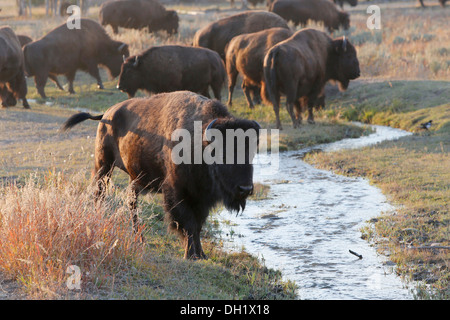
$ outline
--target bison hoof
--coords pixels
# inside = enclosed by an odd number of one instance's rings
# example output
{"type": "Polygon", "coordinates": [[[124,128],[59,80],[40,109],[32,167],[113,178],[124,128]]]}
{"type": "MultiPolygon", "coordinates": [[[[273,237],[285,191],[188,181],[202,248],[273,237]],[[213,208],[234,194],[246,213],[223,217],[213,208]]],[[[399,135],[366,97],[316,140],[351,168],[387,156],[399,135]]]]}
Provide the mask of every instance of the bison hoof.
{"type": "Polygon", "coordinates": [[[308,123],[311,124],[315,124],[315,121],[312,119],[308,119],[308,123]]]}
{"type": "Polygon", "coordinates": [[[97,88],[100,89],[104,89],[104,86],[102,84],[98,84],[97,88]]]}

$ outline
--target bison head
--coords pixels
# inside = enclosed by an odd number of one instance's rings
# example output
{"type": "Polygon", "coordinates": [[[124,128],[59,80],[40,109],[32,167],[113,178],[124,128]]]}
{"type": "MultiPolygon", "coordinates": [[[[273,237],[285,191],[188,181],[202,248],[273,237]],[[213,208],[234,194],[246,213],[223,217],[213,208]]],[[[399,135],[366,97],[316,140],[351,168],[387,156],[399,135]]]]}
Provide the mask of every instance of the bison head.
{"type": "Polygon", "coordinates": [[[337,27],[342,26],[343,30],[348,30],[350,26],[350,21],[349,14],[346,12],[340,12],[338,13],[339,17],[339,26],[337,27]]]}
{"type": "Polygon", "coordinates": [[[257,147],[260,127],[258,123],[254,121],[239,119],[215,119],[206,126],[204,133],[206,140],[211,142],[207,147],[213,145],[217,140],[217,135],[221,136],[222,140],[219,148],[213,151],[221,154],[214,154],[215,158],[220,160],[209,165],[210,174],[213,179],[225,206],[228,210],[238,212],[245,209],[246,201],[247,197],[253,192],[253,167],[252,163],[257,147]]]}
{"type": "Polygon", "coordinates": [[[128,45],[124,43],[117,41],[113,41],[111,45],[108,47],[108,51],[103,54],[103,60],[101,64],[107,67],[110,73],[111,77],[116,78],[120,74],[121,70],[121,65],[123,61],[123,56],[128,57],[129,53],[128,45]]]}
{"type": "Polygon", "coordinates": [[[3,107],[7,107],[14,106],[17,104],[17,100],[13,93],[8,89],[7,85],[1,84],[0,85],[0,93],[1,103],[3,107]]]}
{"type": "Polygon", "coordinates": [[[121,69],[119,77],[119,81],[117,85],[117,89],[128,94],[129,98],[134,97],[138,89],[142,87],[142,79],[139,70],[140,60],[140,56],[133,56],[125,60],[125,57],[121,69]]]}
{"type": "Polygon", "coordinates": [[[333,63],[334,67],[334,74],[333,79],[338,81],[340,90],[342,91],[346,90],[349,84],[349,81],[358,78],[360,75],[360,69],[356,51],[355,47],[347,40],[345,36],[341,38],[333,40],[333,44],[334,54],[335,58],[333,63]]]}
{"type": "Polygon", "coordinates": [[[178,32],[179,22],[179,18],[177,12],[173,10],[168,10],[166,13],[165,19],[163,20],[162,29],[166,31],[169,35],[175,34],[178,32]]]}

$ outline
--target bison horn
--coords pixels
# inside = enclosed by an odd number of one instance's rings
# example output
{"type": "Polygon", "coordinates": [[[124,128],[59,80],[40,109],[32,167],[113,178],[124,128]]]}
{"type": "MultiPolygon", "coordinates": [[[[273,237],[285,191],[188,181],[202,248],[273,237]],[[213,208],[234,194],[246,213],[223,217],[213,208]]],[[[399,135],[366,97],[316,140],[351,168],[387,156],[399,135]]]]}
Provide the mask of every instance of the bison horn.
{"type": "Polygon", "coordinates": [[[345,36],[343,38],[342,48],[345,53],[347,49],[347,40],[345,36]]]}
{"type": "Polygon", "coordinates": [[[126,45],[127,44],[123,43],[118,47],[118,52],[121,52],[126,45]]]}
{"type": "Polygon", "coordinates": [[[137,67],[139,62],[138,56],[136,56],[135,61],[133,65],[133,67],[137,67]]]}
{"type": "Polygon", "coordinates": [[[126,60],[126,56],[124,54],[123,56],[123,62],[127,61],[126,60]]]}
{"type": "Polygon", "coordinates": [[[209,141],[211,137],[208,135],[207,131],[212,128],[213,124],[217,121],[217,118],[213,120],[209,123],[204,132],[204,135],[208,141],[209,141]]]}

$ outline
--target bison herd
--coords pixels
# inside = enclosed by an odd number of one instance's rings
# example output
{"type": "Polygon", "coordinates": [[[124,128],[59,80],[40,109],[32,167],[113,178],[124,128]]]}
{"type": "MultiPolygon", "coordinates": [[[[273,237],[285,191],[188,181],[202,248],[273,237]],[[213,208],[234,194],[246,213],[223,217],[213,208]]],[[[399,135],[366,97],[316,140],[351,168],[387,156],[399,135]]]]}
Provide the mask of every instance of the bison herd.
{"type": "MultiPolygon", "coordinates": [[[[98,199],[102,198],[105,183],[110,177],[114,167],[120,168],[130,176],[134,197],[130,202],[135,230],[140,230],[135,208],[138,194],[144,190],[161,191],[164,197],[164,205],[170,228],[177,231],[185,243],[185,258],[205,258],[200,241],[200,232],[211,208],[221,201],[230,210],[244,210],[246,200],[253,190],[252,154],[250,144],[245,144],[245,163],[191,164],[175,164],[171,159],[171,153],[177,143],[171,140],[174,130],[183,129],[195,135],[193,122],[199,122],[204,136],[213,131],[225,133],[228,129],[248,131],[259,130],[260,126],[254,121],[234,117],[221,102],[221,91],[228,78],[228,107],[232,107],[232,95],[238,74],[243,78],[242,87],[250,109],[262,99],[273,106],[276,117],[276,128],[282,128],[279,116],[280,96],[286,96],[286,106],[295,128],[300,125],[302,107],[308,108],[308,122],[313,123],[313,107],[324,102],[324,85],[329,81],[336,81],[342,90],[348,89],[349,81],[361,76],[355,48],[346,37],[333,39],[325,32],[309,28],[294,32],[290,30],[287,20],[304,26],[308,20],[322,21],[329,31],[349,27],[349,15],[336,7],[330,0],[288,0],[268,1],[269,11],[253,10],[232,15],[211,23],[196,32],[192,46],[170,45],[153,46],[137,55],[129,56],[128,44],[112,39],[102,26],[110,25],[116,34],[120,28],[147,28],[151,32],[164,29],[169,35],[177,32],[179,20],[177,13],[166,9],[155,0],[116,0],[102,4],[99,15],[100,23],[89,19],[81,19],[80,29],[69,29],[64,23],[36,41],[22,37],[21,41],[8,26],[0,29],[0,93],[3,107],[14,106],[20,98],[25,108],[29,107],[26,97],[27,90],[25,76],[33,77],[39,94],[45,99],[44,87],[49,77],[62,89],[56,76],[64,75],[69,83],[69,92],[74,93],[73,82],[77,70],[85,71],[95,78],[99,88],[103,88],[98,66],[105,66],[113,78],[119,77],[117,88],[127,93],[130,99],[113,106],[99,117],[82,112],[69,118],[62,128],[66,130],[87,119],[99,121],[95,150],[95,164],[98,199]],[[149,98],[133,98],[138,89],[155,94],[149,98]],[[216,100],[208,99],[210,87],[216,100]]],[[[204,138],[200,145],[201,150],[205,150],[211,142],[204,138]]],[[[198,147],[192,141],[192,150],[198,147]]]]}

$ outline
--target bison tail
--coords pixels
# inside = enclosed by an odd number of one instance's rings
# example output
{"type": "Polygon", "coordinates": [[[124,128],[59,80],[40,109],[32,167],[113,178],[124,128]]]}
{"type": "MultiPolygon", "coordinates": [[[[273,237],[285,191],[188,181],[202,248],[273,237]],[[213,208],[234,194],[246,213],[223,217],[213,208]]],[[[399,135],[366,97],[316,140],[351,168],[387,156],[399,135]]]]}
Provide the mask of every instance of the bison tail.
{"type": "Polygon", "coordinates": [[[276,57],[278,52],[278,48],[269,51],[264,60],[263,72],[264,78],[264,83],[262,87],[261,93],[263,99],[266,103],[270,103],[274,104],[276,99],[275,94],[277,85],[276,72],[276,57]]]}
{"type": "Polygon", "coordinates": [[[64,123],[61,128],[60,131],[64,132],[69,130],[77,124],[89,119],[98,121],[102,119],[103,115],[96,116],[92,116],[91,114],[83,112],[73,115],[68,119],[64,123]]]}

